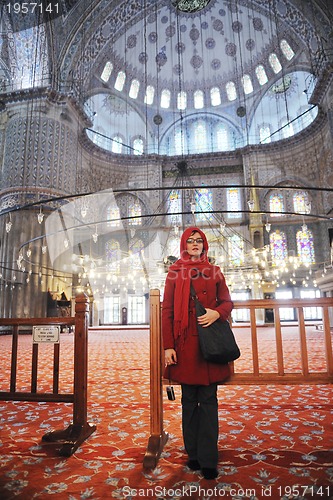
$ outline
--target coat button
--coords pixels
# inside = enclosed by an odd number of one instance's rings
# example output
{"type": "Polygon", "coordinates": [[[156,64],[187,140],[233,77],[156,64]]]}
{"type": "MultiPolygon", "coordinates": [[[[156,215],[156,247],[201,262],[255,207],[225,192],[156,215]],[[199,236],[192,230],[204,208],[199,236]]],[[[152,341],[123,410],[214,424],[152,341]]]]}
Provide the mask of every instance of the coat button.
{"type": "Polygon", "coordinates": [[[207,291],[205,290],[204,289],[203,294],[207,294],[207,291]]]}

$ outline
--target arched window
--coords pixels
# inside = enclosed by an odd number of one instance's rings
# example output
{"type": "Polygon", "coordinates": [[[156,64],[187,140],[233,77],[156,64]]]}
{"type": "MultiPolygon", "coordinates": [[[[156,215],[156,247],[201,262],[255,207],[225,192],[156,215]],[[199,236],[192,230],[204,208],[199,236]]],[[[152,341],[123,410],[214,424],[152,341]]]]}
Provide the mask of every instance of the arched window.
{"type": "Polygon", "coordinates": [[[105,250],[106,266],[107,270],[115,274],[119,274],[120,272],[120,268],[121,254],[120,245],[118,241],[111,239],[106,242],[105,246],[105,250]]]}
{"type": "Polygon", "coordinates": [[[244,241],[241,237],[240,235],[234,234],[229,238],[228,243],[229,263],[235,266],[239,266],[243,264],[244,262],[244,241]]]}
{"type": "Polygon", "coordinates": [[[266,143],[270,143],[271,141],[271,139],[270,134],[271,136],[270,126],[268,125],[264,126],[261,126],[259,130],[260,143],[264,144],[266,143]]]}
{"type": "Polygon", "coordinates": [[[295,192],[293,196],[293,202],[294,212],[298,213],[303,214],[309,213],[309,207],[310,205],[308,193],[304,191],[299,191],[301,192],[295,192]]]}
{"type": "Polygon", "coordinates": [[[216,132],[216,150],[219,151],[228,151],[229,149],[229,138],[228,131],[225,125],[221,123],[218,123],[215,130],[216,132]]]}
{"type": "Polygon", "coordinates": [[[251,79],[249,75],[248,74],[244,74],[241,79],[245,94],[249,94],[253,92],[253,87],[251,79]]]}
{"type": "Polygon", "coordinates": [[[272,261],[272,265],[277,267],[282,265],[286,263],[288,254],[287,249],[287,245],[286,236],[284,232],[277,230],[270,234],[270,245],[272,261]]]}
{"type": "Polygon", "coordinates": [[[227,202],[228,218],[240,218],[241,216],[241,204],[240,189],[236,187],[231,187],[233,188],[227,188],[227,202]]]}
{"type": "Polygon", "coordinates": [[[153,86],[149,85],[146,88],[146,92],[144,100],[145,104],[152,105],[154,100],[155,89],[153,86]]]}
{"type": "Polygon", "coordinates": [[[129,94],[129,97],[135,99],[137,98],[139,91],[140,86],[140,82],[136,79],[133,79],[131,83],[129,94]]]}
{"type": "Polygon", "coordinates": [[[202,188],[197,190],[195,194],[195,202],[196,206],[195,211],[200,213],[196,213],[196,220],[204,222],[206,221],[210,221],[214,218],[212,213],[202,213],[205,212],[212,212],[213,208],[212,194],[212,190],[207,188],[202,188]]]}
{"type": "Polygon", "coordinates": [[[141,239],[135,239],[134,243],[130,244],[129,251],[130,249],[130,269],[134,270],[132,269],[138,270],[142,269],[142,255],[141,255],[144,248],[144,245],[141,239]]]}
{"type": "Polygon", "coordinates": [[[282,69],[281,63],[280,62],[276,54],[275,53],[271,53],[269,56],[269,62],[275,74],[278,74],[282,69]]]}
{"type": "Polygon", "coordinates": [[[255,68],[255,71],[258,81],[260,85],[263,85],[268,82],[268,78],[264,67],[265,66],[259,65],[255,68]]]}
{"type": "Polygon", "coordinates": [[[130,226],[134,226],[141,225],[142,221],[141,217],[142,213],[141,205],[139,200],[137,199],[133,199],[129,204],[128,208],[129,224],[130,226]]]}
{"type": "Polygon", "coordinates": [[[179,190],[172,190],[170,194],[169,195],[169,199],[168,210],[170,224],[174,226],[179,226],[181,223],[181,216],[180,212],[182,211],[182,201],[181,194],[179,190]]]}
{"type": "Polygon", "coordinates": [[[141,138],[135,138],[133,142],[133,151],[134,155],[142,155],[143,153],[144,146],[143,139],[141,138]]]}
{"type": "Polygon", "coordinates": [[[213,106],[217,106],[221,104],[221,102],[220,89],[217,87],[213,87],[212,89],[211,87],[210,93],[211,105],[213,106]]]}
{"type": "Polygon", "coordinates": [[[287,138],[288,138],[295,134],[294,133],[293,125],[294,124],[290,123],[286,118],[281,121],[282,137],[286,139],[287,138]]]}
{"type": "Polygon", "coordinates": [[[294,52],[287,41],[284,39],[282,39],[280,43],[280,47],[284,56],[285,56],[288,61],[289,61],[293,58],[295,54],[294,52]]]}
{"type": "Polygon", "coordinates": [[[197,109],[202,109],[204,106],[204,94],[202,90],[196,90],[194,93],[194,108],[197,109]]]}
{"type": "Polygon", "coordinates": [[[175,154],[178,155],[183,155],[186,150],[186,138],[185,131],[182,129],[178,129],[175,133],[175,139],[174,137],[175,145],[175,154]]]}
{"type": "Polygon", "coordinates": [[[122,138],[119,136],[114,136],[112,139],[112,152],[115,153],[121,154],[122,153],[123,143],[122,138]]]}
{"type": "Polygon", "coordinates": [[[119,71],[114,85],[114,88],[119,91],[122,91],[125,83],[126,78],[126,74],[122,71],[119,71]]]}
{"type": "Polygon", "coordinates": [[[163,89],[161,95],[161,103],[160,101],[161,108],[168,109],[170,105],[171,94],[169,90],[167,89],[163,89]]]}
{"type": "Polygon", "coordinates": [[[108,82],[112,72],[113,68],[113,65],[109,60],[105,65],[102,72],[101,77],[102,80],[107,83],[108,82]]]}
{"type": "Polygon", "coordinates": [[[277,217],[281,216],[281,213],[284,212],[284,202],[283,195],[280,193],[271,193],[269,199],[269,210],[271,213],[270,215],[273,217],[277,217]]]}
{"type": "Polygon", "coordinates": [[[229,101],[233,101],[236,100],[237,96],[236,86],[235,86],[234,82],[227,82],[226,87],[227,96],[229,101]]]}
{"type": "Polygon", "coordinates": [[[114,203],[114,204],[109,205],[107,208],[107,212],[106,216],[107,218],[107,225],[110,226],[115,227],[119,227],[121,223],[120,216],[120,212],[119,208],[115,202],[114,203]]]}
{"type": "Polygon", "coordinates": [[[199,121],[194,124],[194,134],[195,140],[196,152],[206,152],[207,150],[207,137],[206,124],[207,123],[202,120],[199,121]]]}
{"type": "Polygon", "coordinates": [[[307,265],[311,265],[309,264],[315,263],[315,256],[314,251],[313,236],[312,231],[307,228],[306,224],[304,224],[301,230],[296,233],[297,251],[298,257],[302,264],[307,265]]]}
{"type": "Polygon", "coordinates": [[[178,93],[177,98],[177,107],[179,110],[183,110],[186,109],[187,105],[187,93],[184,91],[182,91],[178,93]]]}

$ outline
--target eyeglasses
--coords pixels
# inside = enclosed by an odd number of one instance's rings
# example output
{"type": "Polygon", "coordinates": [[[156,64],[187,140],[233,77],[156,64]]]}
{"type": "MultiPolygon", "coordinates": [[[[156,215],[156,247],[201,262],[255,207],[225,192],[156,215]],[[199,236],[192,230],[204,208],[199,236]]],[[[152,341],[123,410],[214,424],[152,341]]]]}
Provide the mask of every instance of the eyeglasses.
{"type": "Polygon", "coordinates": [[[186,243],[191,244],[196,243],[201,244],[203,243],[203,239],[201,238],[193,239],[195,238],[190,238],[186,240],[186,243]]]}

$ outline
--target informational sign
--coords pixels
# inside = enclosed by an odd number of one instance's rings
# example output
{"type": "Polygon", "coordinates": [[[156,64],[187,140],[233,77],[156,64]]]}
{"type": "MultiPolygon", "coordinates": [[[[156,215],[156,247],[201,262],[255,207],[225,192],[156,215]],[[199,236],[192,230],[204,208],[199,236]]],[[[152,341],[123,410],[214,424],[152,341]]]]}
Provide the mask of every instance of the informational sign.
{"type": "Polygon", "coordinates": [[[58,325],[48,325],[46,326],[33,326],[33,343],[59,343],[60,339],[60,326],[58,325]]]}

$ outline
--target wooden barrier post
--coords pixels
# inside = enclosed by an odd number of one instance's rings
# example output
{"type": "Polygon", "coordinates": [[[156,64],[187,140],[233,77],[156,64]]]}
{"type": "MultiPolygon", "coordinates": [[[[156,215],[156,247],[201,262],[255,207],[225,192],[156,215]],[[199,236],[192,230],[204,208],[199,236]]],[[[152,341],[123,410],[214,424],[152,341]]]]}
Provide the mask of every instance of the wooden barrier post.
{"type": "Polygon", "coordinates": [[[143,463],[144,469],[151,469],[155,468],[158,462],[159,458],[168,439],[168,435],[163,428],[163,413],[162,354],[161,323],[161,317],[160,292],[157,288],[150,291],[150,435],[146,452],[143,463]]]}
{"type": "Polygon", "coordinates": [[[75,302],[74,362],[74,392],[73,423],[67,429],[60,431],[55,431],[45,434],[42,439],[45,442],[58,443],[61,447],[59,452],[63,456],[71,456],[85,439],[86,439],[96,430],[96,426],[92,425],[87,422],[87,384],[88,362],[88,340],[89,308],[88,297],[83,293],[77,296],[75,302]]]}

